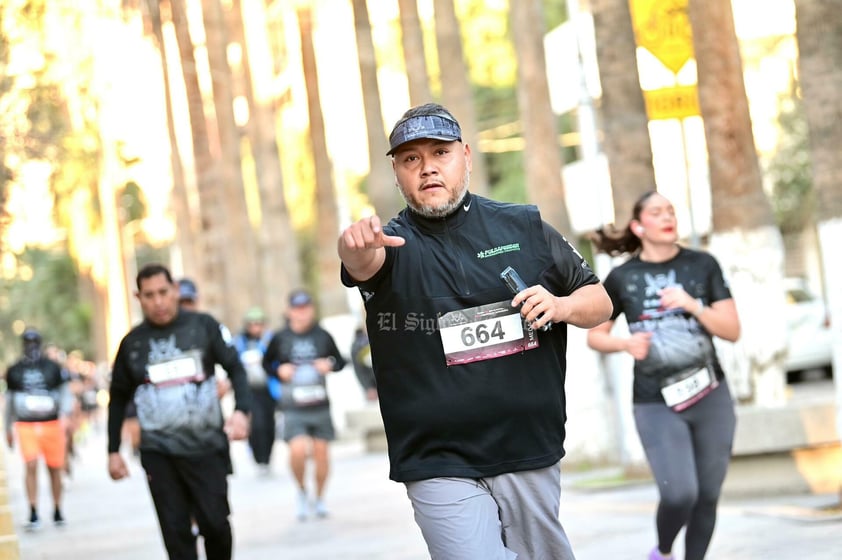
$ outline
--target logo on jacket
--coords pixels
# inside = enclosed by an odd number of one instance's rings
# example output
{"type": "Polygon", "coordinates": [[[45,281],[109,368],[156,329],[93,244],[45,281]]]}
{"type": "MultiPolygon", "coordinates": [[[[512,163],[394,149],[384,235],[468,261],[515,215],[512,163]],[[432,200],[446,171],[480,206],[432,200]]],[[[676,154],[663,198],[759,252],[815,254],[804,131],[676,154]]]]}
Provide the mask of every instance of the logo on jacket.
{"type": "Polygon", "coordinates": [[[516,251],[520,251],[520,243],[512,243],[493,248],[482,250],[477,253],[477,258],[482,259],[516,251]]]}

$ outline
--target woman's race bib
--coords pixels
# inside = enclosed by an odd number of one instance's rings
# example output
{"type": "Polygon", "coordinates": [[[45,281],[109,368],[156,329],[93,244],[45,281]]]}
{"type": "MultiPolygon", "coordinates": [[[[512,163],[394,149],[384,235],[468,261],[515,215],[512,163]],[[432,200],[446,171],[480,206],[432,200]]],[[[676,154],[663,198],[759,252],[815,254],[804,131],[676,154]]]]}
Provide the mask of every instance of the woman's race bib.
{"type": "Polygon", "coordinates": [[[712,391],[719,385],[714,372],[708,367],[700,367],[687,370],[671,376],[663,380],[661,384],[661,392],[666,404],[674,410],[679,412],[688,408],[699,401],[712,391]]]}

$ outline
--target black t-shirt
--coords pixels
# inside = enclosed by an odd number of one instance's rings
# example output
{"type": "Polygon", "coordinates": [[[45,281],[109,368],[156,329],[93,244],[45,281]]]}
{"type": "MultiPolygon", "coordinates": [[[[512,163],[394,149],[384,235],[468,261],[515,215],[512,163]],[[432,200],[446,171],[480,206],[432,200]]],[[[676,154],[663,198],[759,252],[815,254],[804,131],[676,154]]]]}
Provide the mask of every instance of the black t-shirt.
{"type": "Polygon", "coordinates": [[[141,449],[179,456],[194,456],[227,449],[227,437],[222,430],[223,420],[214,375],[215,364],[220,364],[227,372],[235,393],[236,409],[249,413],[251,398],[245,371],[228,330],[208,314],[181,310],[169,325],[158,326],[145,321],[130,331],[122,341],[115,359],[110,387],[108,451],[113,453],[119,450],[122,423],[127,403],[133,398],[141,428],[141,449]]]}
{"type": "Polygon", "coordinates": [[[330,333],[316,323],[306,331],[297,333],[287,327],[276,332],[269,341],[263,359],[263,365],[267,374],[275,376],[278,366],[285,363],[292,363],[297,367],[292,380],[283,384],[281,403],[286,410],[303,409],[329,406],[329,401],[325,377],[316,371],[312,361],[322,358],[333,358],[333,371],[339,371],[345,367],[346,363],[330,333]]]}
{"type": "Polygon", "coordinates": [[[63,386],[66,382],[61,366],[57,363],[43,356],[36,360],[21,359],[9,368],[6,375],[7,389],[9,396],[7,406],[11,407],[10,411],[12,419],[25,422],[35,422],[57,420],[61,411],[63,386]]]}
{"type": "Polygon", "coordinates": [[[634,402],[663,402],[660,387],[661,380],[670,375],[691,367],[712,365],[719,380],[724,377],[716,355],[711,336],[690,313],[682,309],[662,309],[658,291],[667,287],[682,287],[686,292],[706,305],[733,297],[718,263],[710,254],[682,247],[673,259],[660,263],[644,262],[637,255],[612,270],[603,282],[614,306],[612,320],[624,313],[631,333],[652,332],[651,344],[647,358],[634,362],[634,402]]]}

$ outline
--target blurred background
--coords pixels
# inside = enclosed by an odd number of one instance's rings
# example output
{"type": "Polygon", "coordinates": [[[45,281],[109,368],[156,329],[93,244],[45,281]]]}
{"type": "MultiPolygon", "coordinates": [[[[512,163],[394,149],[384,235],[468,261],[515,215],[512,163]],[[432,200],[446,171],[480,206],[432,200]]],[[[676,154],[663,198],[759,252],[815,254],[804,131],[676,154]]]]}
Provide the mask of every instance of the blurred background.
{"type": "Polygon", "coordinates": [[[830,377],[835,339],[838,370],[840,335],[830,318],[840,313],[840,267],[830,255],[841,236],[842,11],[830,0],[142,0],[3,0],[0,4],[0,359],[6,365],[19,355],[19,335],[27,325],[38,327],[47,341],[107,368],[121,337],[141,318],[133,295],[136,270],[153,260],[197,281],[202,307],[236,330],[247,308],[258,304],[279,327],[288,290],[307,285],[316,295],[322,316],[361,317],[359,294],[340,285],[336,238],[345,224],[374,212],[387,219],[403,207],[386,154],[388,130],[408,107],[433,100],[450,107],[475,153],[471,191],[504,200],[539,204],[544,218],[573,240],[603,277],[614,263],[593,255],[584,234],[607,223],[625,227],[637,196],[655,186],[676,204],[683,243],[713,251],[730,278],[744,325],[742,341],[724,349],[740,402],[775,405],[786,400],[786,385],[810,371],[830,377]]]}

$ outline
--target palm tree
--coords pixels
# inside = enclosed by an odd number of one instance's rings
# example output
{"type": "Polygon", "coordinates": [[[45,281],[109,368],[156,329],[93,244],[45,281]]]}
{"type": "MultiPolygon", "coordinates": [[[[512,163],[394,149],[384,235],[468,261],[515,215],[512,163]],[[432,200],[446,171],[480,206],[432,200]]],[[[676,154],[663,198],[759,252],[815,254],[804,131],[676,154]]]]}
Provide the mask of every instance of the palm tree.
{"type": "Polygon", "coordinates": [[[432,95],[430,91],[429,76],[427,69],[423,33],[419,16],[418,15],[417,0],[398,0],[402,47],[409,87],[409,98],[412,106],[417,106],[432,101],[432,95]]]}
{"type": "Polygon", "coordinates": [[[246,128],[252,155],[254,159],[260,206],[258,232],[258,276],[261,284],[252,303],[262,305],[269,318],[281,317],[284,310],[284,299],[275,295],[287,293],[301,284],[301,269],[296,236],[291,224],[289,213],[285,198],[283,177],[277,140],[275,101],[267,90],[267,77],[272,74],[269,69],[259,72],[252,72],[251,48],[260,48],[269,51],[268,43],[257,39],[265,39],[265,35],[251,28],[264,25],[266,18],[260,3],[249,4],[250,9],[259,11],[254,22],[245,17],[240,0],[235,0],[231,14],[231,28],[237,41],[241,44],[243,57],[241,66],[244,92],[249,108],[249,118],[246,128]],[[254,74],[264,79],[254,80],[254,74]]]}
{"type": "Polygon", "coordinates": [[[203,307],[212,313],[220,313],[223,309],[225,282],[224,270],[225,266],[224,252],[225,230],[222,180],[211,149],[207,120],[204,113],[202,93],[199,84],[193,44],[190,32],[185,0],[170,0],[171,15],[180,57],[180,64],[185,88],[190,125],[197,191],[199,200],[201,260],[198,268],[194,271],[186,270],[187,274],[197,279],[202,287],[203,307]]]}
{"type": "Polygon", "coordinates": [[[729,279],[740,314],[743,334],[735,349],[745,354],[744,359],[735,359],[728,371],[749,380],[748,387],[736,387],[741,397],[757,404],[770,405],[781,403],[784,399],[785,377],[784,369],[785,343],[783,272],[783,244],[780,232],[775,223],[770,203],[763,190],[761,172],[755,147],[742,70],[742,64],[730,0],[689,0],[689,15],[698,70],[698,95],[707,143],[714,229],[709,248],[716,255],[729,279]]]}
{"type": "Polygon", "coordinates": [[[159,0],[146,0],[146,9],[154,39],[160,56],[164,89],[167,124],[170,146],[170,159],[172,168],[173,186],[173,208],[175,216],[176,230],[176,243],[181,252],[182,267],[186,270],[196,270],[198,263],[196,240],[197,227],[191,215],[187,189],[181,157],[175,132],[175,125],[172,104],[172,94],[169,78],[169,67],[164,40],[159,0]]]}
{"type": "Polygon", "coordinates": [[[615,223],[622,223],[631,216],[634,203],[644,192],[655,188],[655,179],[646,109],[640,85],[636,54],[636,46],[628,0],[592,0],[590,4],[594,22],[597,58],[602,92],[600,104],[602,144],[608,163],[611,181],[615,223]]]}
{"type": "Polygon", "coordinates": [[[487,194],[489,189],[487,169],[485,159],[479,148],[478,126],[473,91],[470,79],[470,74],[464,59],[459,21],[456,14],[453,0],[434,0],[434,13],[438,58],[441,75],[442,90],[441,95],[443,104],[456,116],[460,123],[464,141],[470,145],[473,151],[473,160],[471,176],[471,191],[478,194],[487,194]]]}
{"type": "Polygon", "coordinates": [[[521,0],[510,3],[510,17],[518,68],[517,98],[524,132],[524,162],[526,170],[526,189],[529,200],[540,208],[544,219],[568,238],[571,234],[570,220],[567,211],[561,169],[563,164],[555,115],[551,107],[543,46],[544,24],[541,0],[521,0]]]}
{"type": "Polygon", "coordinates": [[[235,324],[252,304],[250,298],[258,292],[256,243],[253,229],[248,216],[242,170],[240,134],[234,116],[233,76],[228,61],[228,43],[226,25],[221,0],[202,0],[202,10],[213,93],[213,98],[220,149],[220,167],[225,206],[225,231],[227,238],[224,246],[225,264],[224,270],[226,287],[224,320],[230,324],[235,324]]]}
{"type": "MultiPolygon", "coordinates": [[[[842,267],[837,256],[838,241],[842,236],[842,156],[838,147],[842,144],[842,120],[840,116],[842,81],[842,69],[838,63],[842,58],[842,20],[839,16],[839,2],[835,0],[796,0],[797,37],[799,50],[799,79],[808,121],[813,177],[813,187],[816,193],[816,218],[819,234],[819,246],[830,315],[837,324],[842,316],[842,267]]],[[[834,327],[834,351],[833,366],[837,398],[837,431],[842,435],[842,339],[842,330],[834,327]]]]}
{"type": "Polygon", "coordinates": [[[297,9],[304,77],[307,94],[311,144],[315,168],[317,221],[316,228],[317,250],[318,301],[321,314],[329,315],[346,313],[348,309],[346,290],[339,281],[340,262],[336,254],[336,240],[339,234],[337,201],[333,181],[332,165],[327,149],[324,121],[322,113],[316,61],[313,43],[311,8],[301,5],[297,9]]]}
{"type": "Polygon", "coordinates": [[[377,60],[371,33],[371,28],[366,0],[352,0],[354,16],[358,57],[362,87],[362,94],[369,150],[369,173],[367,183],[367,190],[369,197],[379,216],[388,218],[395,215],[403,206],[399,192],[394,186],[392,169],[389,160],[385,155],[389,147],[384,131],[385,127],[383,122],[377,71],[377,60]]]}

